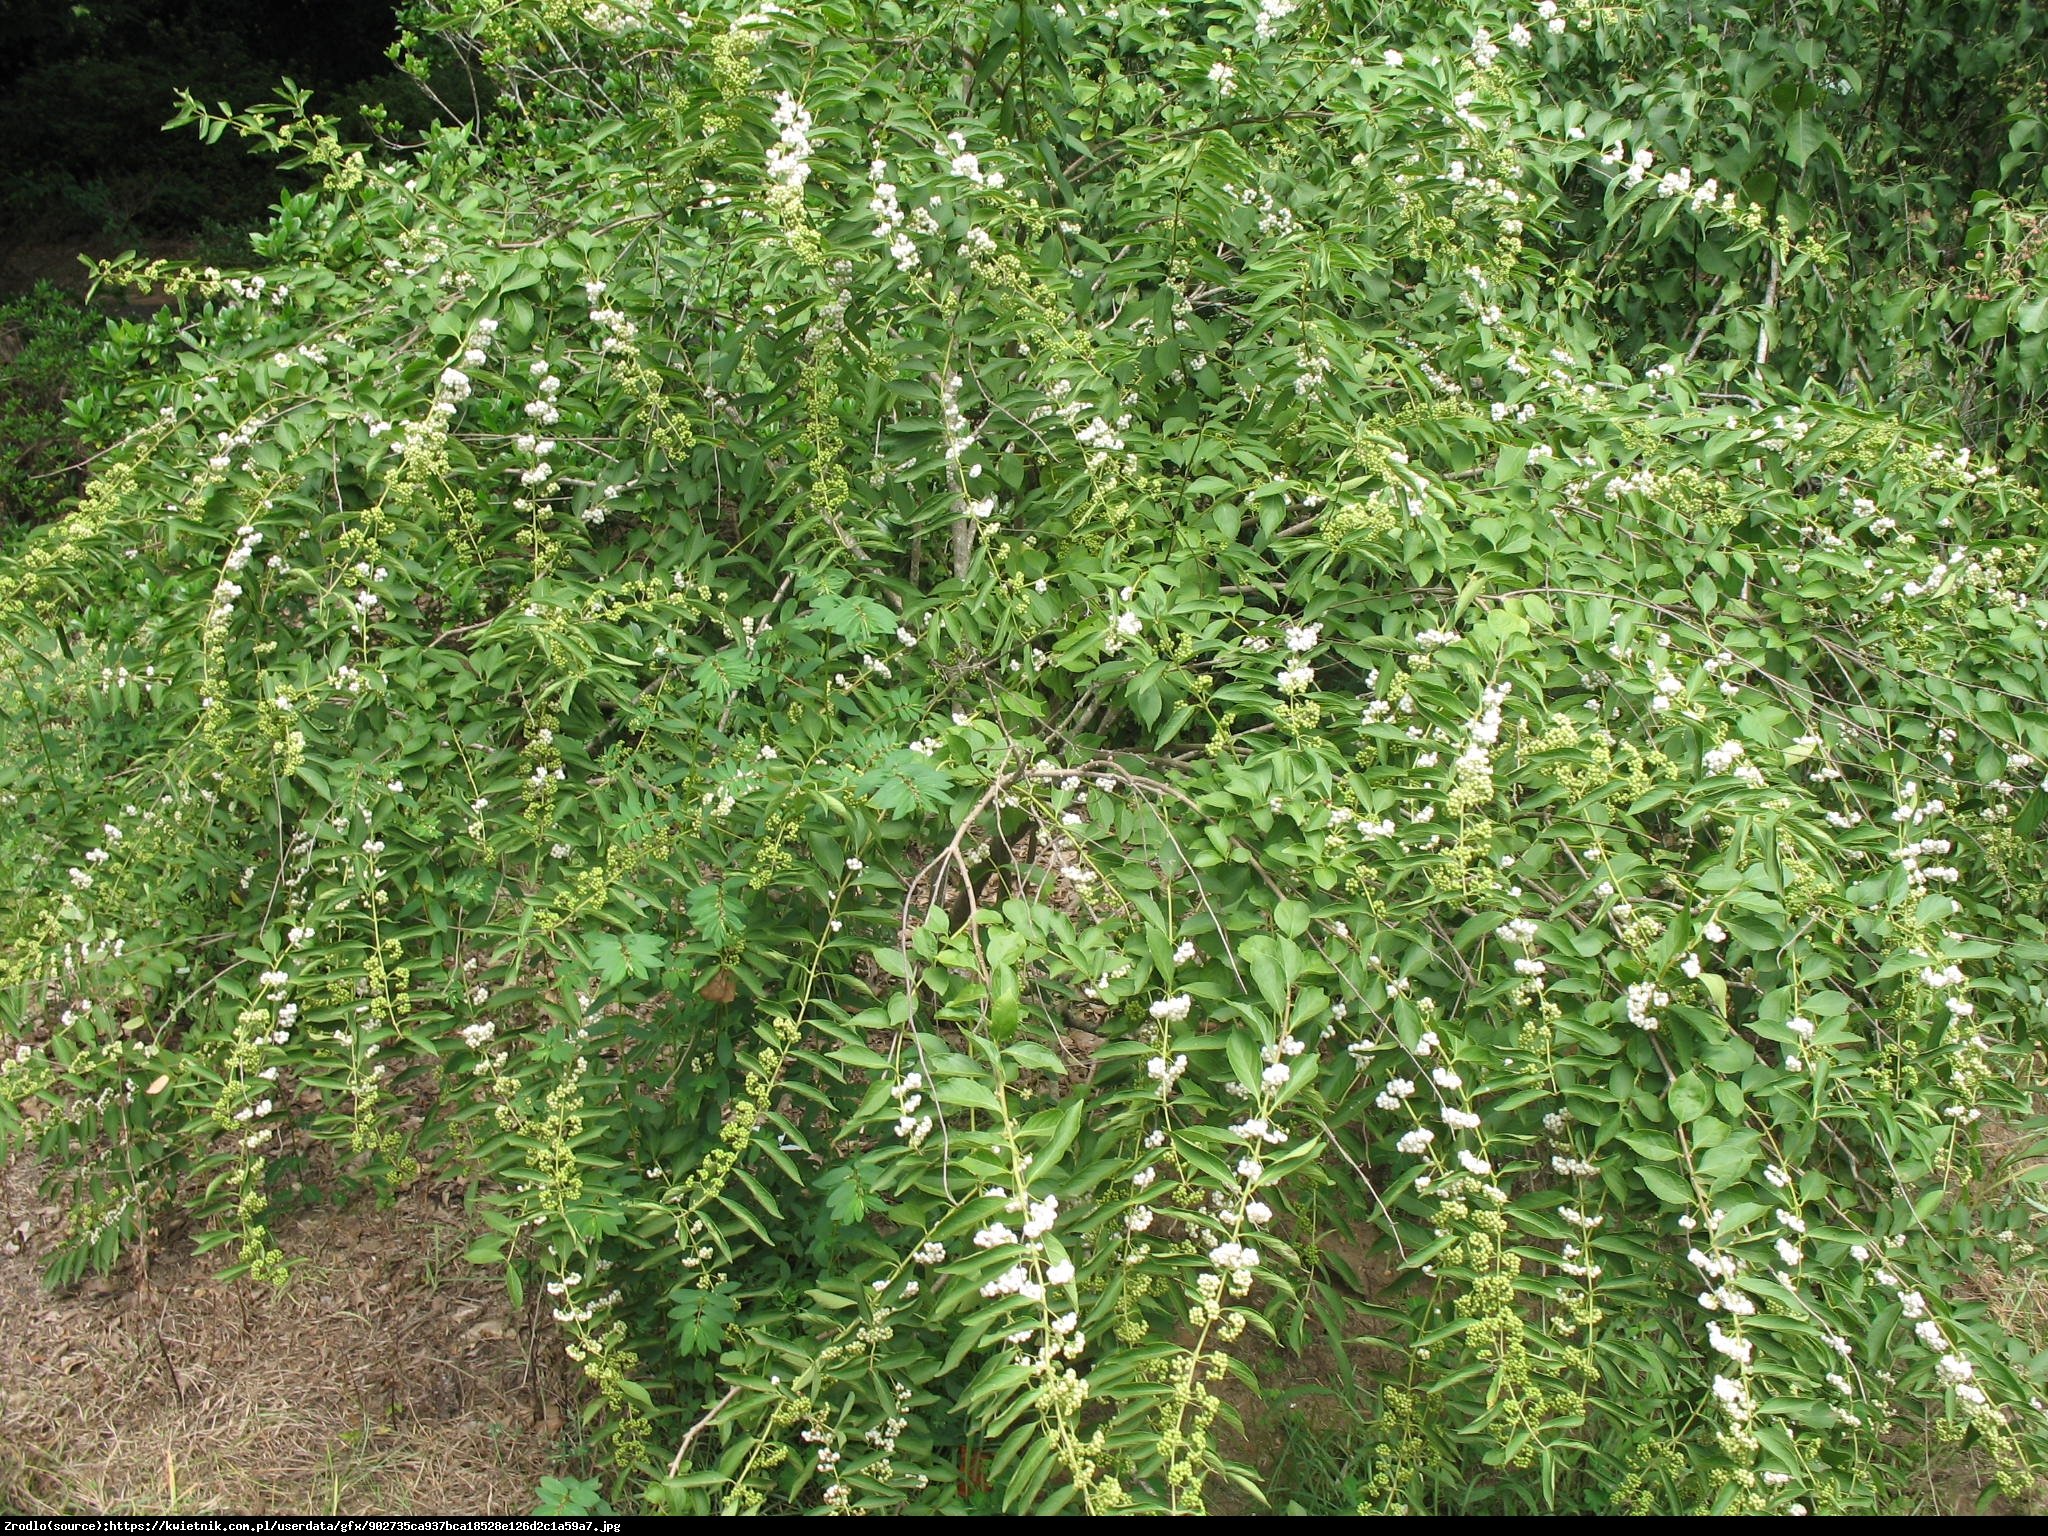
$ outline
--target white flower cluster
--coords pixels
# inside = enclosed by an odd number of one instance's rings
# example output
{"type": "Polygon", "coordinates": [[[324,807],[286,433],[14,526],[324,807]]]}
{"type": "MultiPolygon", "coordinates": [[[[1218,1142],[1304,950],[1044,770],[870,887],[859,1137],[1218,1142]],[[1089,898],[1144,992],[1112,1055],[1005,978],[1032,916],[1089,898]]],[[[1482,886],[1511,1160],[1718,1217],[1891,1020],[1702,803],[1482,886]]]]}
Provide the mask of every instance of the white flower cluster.
{"type": "Polygon", "coordinates": [[[1654,982],[1644,981],[1630,984],[1626,990],[1625,1006],[1629,1022],[1645,1032],[1653,1032],[1659,1028],[1659,1018],[1653,1010],[1668,1005],[1670,999],[1667,993],[1657,988],[1654,982]]]}
{"type": "Polygon", "coordinates": [[[1277,1089],[1286,1085],[1292,1073],[1286,1062],[1305,1051],[1304,1043],[1291,1036],[1283,1036],[1277,1043],[1264,1047],[1260,1053],[1265,1064],[1261,1079],[1267,1089],[1277,1089]]]}
{"type": "Polygon", "coordinates": [[[1947,838],[1924,838],[1902,846],[1891,854],[1905,872],[1909,887],[1917,893],[1925,890],[1930,883],[1953,883],[1959,880],[1961,872],[1954,866],[1928,862],[1951,853],[1954,844],[1947,838]]]}
{"type": "MultiPolygon", "coordinates": [[[[127,688],[132,683],[139,682],[153,696],[162,683],[156,677],[156,667],[152,664],[146,666],[141,674],[134,674],[123,664],[101,668],[99,692],[104,695],[116,690],[127,688]]],[[[283,562],[274,555],[267,563],[272,569],[284,569],[283,562]]]]}
{"type": "Polygon", "coordinates": [[[1239,187],[1227,182],[1218,188],[1225,196],[1235,198],[1242,206],[1258,209],[1258,228],[1261,235],[1287,237],[1296,231],[1298,222],[1291,209],[1268,192],[1254,187],[1239,187]]]}
{"type": "Polygon", "coordinates": [[[1253,1117],[1230,1126],[1231,1133],[1243,1140],[1263,1142],[1270,1145],[1284,1144],[1288,1139],[1288,1133],[1271,1124],[1265,1117],[1253,1117]]]}
{"type": "Polygon", "coordinates": [[[1696,185],[1692,179],[1692,166],[1680,166],[1675,170],[1669,170],[1657,179],[1657,197],[1682,197],[1691,201],[1696,213],[1704,213],[1719,203],[1723,213],[1734,213],[1739,205],[1734,193],[1722,193],[1719,182],[1710,176],[1696,185]]]}
{"type": "Polygon", "coordinates": [[[1971,1362],[1958,1354],[1945,1352],[1937,1362],[1938,1377],[1945,1386],[1952,1388],[1960,1399],[1973,1406],[1984,1406],[1988,1400],[1981,1389],[1970,1383],[1975,1370],[1971,1362]]]}
{"type": "Polygon", "coordinates": [[[891,1088],[890,1095],[896,1102],[899,1114],[894,1127],[896,1135],[907,1140],[912,1149],[920,1147],[933,1128],[934,1122],[931,1115],[917,1113],[923,1102],[921,1091],[924,1082],[920,1073],[912,1072],[891,1088]]]}
{"type": "Polygon", "coordinates": [[[1480,713],[1465,723],[1467,744],[1453,764],[1454,781],[1448,808],[1460,814],[1490,800],[1493,794],[1493,746],[1497,743],[1502,725],[1502,705],[1510,694],[1512,684],[1503,682],[1487,686],[1482,692],[1480,713]]]}
{"type": "Polygon", "coordinates": [[[242,586],[231,578],[246,567],[264,536],[261,532],[246,524],[237,529],[237,541],[224,561],[224,573],[213,591],[213,601],[206,618],[206,628],[214,630],[224,628],[233,616],[235,600],[244,592],[242,586]]]}
{"type": "Polygon", "coordinates": [[[289,300],[290,286],[281,284],[271,287],[263,274],[252,274],[246,278],[230,277],[222,280],[218,269],[209,267],[202,273],[209,281],[221,280],[223,289],[238,299],[250,302],[262,302],[268,289],[268,298],[273,306],[281,306],[289,300]]]}
{"type": "Polygon", "coordinates": [[[1033,1279],[1027,1269],[1020,1263],[980,1287],[980,1294],[988,1299],[1014,1295],[1033,1302],[1042,1301],[1045,1295],[1045,1285],[1033,1279]]]}
{"type": "Polygon", "coordinates": [[[1624,142],[1616,142],[1603,152],[1602,159],[1606,164],[1625,167],[1622,180],[1630,187],[1640,184],[1655,162],[1654,152],[1646,146],[1639,147],[1631,156],[1624,142]]]}
{"type": "Polygon", "coordinates": [[[809,136],[813,121],[807,110],[788,92],[778,93],[776,109],[770,122],[778,131],[778,141],[767,152],[766,169],[770,181],[769,202],[787,214],[799,205],[803,189],[809,177],[812,148],[809,136]]]}
{"type": "Polygon", "coordinates": [[[1232,1241],[1226,1241],[1211,1248],[1208,1253],[1209,1260],[1230,1277],[1230,1289],[1240,1295],[1249,1289],[1252,1273],[1261,1261],[1257,1249],[1232,1241]]]}
{"type": "Polygon", "coordinates": [[[1717,1375],[1712,1380],[1712,1390],[1717,1402],[1732,1422],[1739,1426],[1746,1425],[1754,1415],[1754,1404],[1745,1381],[1717,1375]]]}
{"type": "Polygon", "coordinates": [[[1710,775],[1723,775],[1728,773],[1737,760],[1743,757],[1745,750],[1744,744],[1736,740],[1727,740],[1708,750],[1703,757],[1703,766],[1710,775]]]}
{"type": "MultiPolygon", "coordinates": [[[[587,299],[592,305],[591,320],[607,332],[600,340],[600,351],[607,354],[629,351],[637,335],[637,327],[622,311],[610,306],[600,306],[598,302],[607,289],[604,281],[592,279],[584,284],[587,299]]],[[[537,401],[527,407],[526,414],[544,425],[552,424],[556,417],[534,408],[542,403],[537,401]]],[[[549,379],[543,378],[541,382],[543,393],[551,399],[554,390],[548,389],[549,379]]]]}
{"type": "MultiPolygon", "coordinates": [[[[452,418],[461,403],[467,401],[473,393],[473,382],[462,367],[451,365],[443,369],[438,380],[437,397],[431,409],[434,415],[452,418]]],[[[477,321],[474,336],[462,355],[461,361],[464,367],[475,368],[483,365],[487,359],[487,348],[498,327],[497,320],[485,318],[477,321]]]]}
{"type": "Polygon", "coordinates": [[[1944,815],[1949,808],[1939,797],[1922,802],[1918,799],[1920,787],[1917,782],[1908,781],[1901,787],[1901,800],[1889,817],[1895,824],[1919,826],[1930,818],[1944,815]]]}
{"type": "Polygon", "coordinates": [[[944,457],[949,464],[955,464],[975,446],[975,440],[971,427],[959,405],[959,394],[965,383],[959,374],[951,374],[938,381],[942,428],[945,440],[944,457]]]}
{"type": "MultiPolygon", "coordinates": [[[[1903,1319],[1914,1324],[1914,1334],[1922,1345],[1938,1357],[1936,1364],[1937,1379],[1943,1387],[1954,1391],[1958,1399],[1973,1409],[1988,1407],[1988,1398],[1982,1389],[1974,1384],[1974,1366],[1966,1357],[1956,1352],[1946,1333],[1933,1317],[1927,1299],[1920,1291],[1906,1289],[1900,1276],[1881,1264],[1873,1274],[1878,1283],[1896,1292],[1903,1319]]],[[[1868,1261],[1870,1253],[1858,1244],[1851,1253],[1860,1262],[1868,1261]]]]}
{"type": "Polygon", "coordinates": [[[1119,612],[1111,622],[1103,647],[1105,654],[1113,655],[1120,651],[1126,641],[1139,637],[1143,630],[1143,619],[1135,610],[1125,609],[1119,612]]]}
{"type": "Polygon", "coordinates": [[[1296,350],[1300,370],[1293,383],[1293,389],[1298,396],[1313,397],[1322,393],[1333,364],[1327,355],[1304,346],[1296,350]]]}
{"type": "Polygon", "coordinates": [[[1951,987],[1959,987],[1965,984],[1965,977],[1959,966],[1950,963],[1940,968],[1930,966],[1924,967],[1919,974],[1920,981],[1931,990],[1939,991],[1951,987]]]}
{"type": "MultiPolygon", "coordinates": [[[[594,0],[581,8],[580,14],[583,20],[594,29],[608,36],[620,36],[636,28],[647,25],[647,0],[594,0]]],[[[689,19],[686,14],[682,19],[687,26],[689,19]]]]}
{"type": "Polygon", "coordinates": [[[1376,820],[1369,816],[1361,816],[1347,807],[1339,806],[1332,809],[1329,819],[1333,828],[1352,828],[1361,839],[1372,841],[1390,837],[1397,831],[1396,824],[1390,817],[1376,820]]]}
{"type": "Polygon", "coordinates": [[[1313,686],[1314,668],[1305,663],[1298,663],[1278,671],[1275,679],[1277,688],[1282,695],[1291,697],[1303,694],[1313,686]]]}
{"type": "Polygon", "coordinates": [[[1102,416],[1097,414],[1089,423],[1075,430],[1076,442],[1090,451],[1092,462],[1098,462],[1112,454],[1124,452],[1126,444],[1121,432],[1129,425],[1132,418],[1127,413],[1118,417],[1114,427],[1102,416]]]}
{"type": "Polygon", "coordinates": [[[877,220],[873,233],[874,239],[887,241],[898,270],[906,273],[915,271],[921,263],[916,244],[903,229],[904,216],[898,198],[898,188],[887,179],[888,164],[885,159],[877,158],[871,162],[869,174],[874,193],[868,205],[877,220]]]}
{"type": "Polygon", "coordinates": [[[1261,0],[1259,12],[1255,22],[1255,35],[1260,43],[1270,42],[1276,34],[1278,24],[1292,14],[1297,8],[1297,0],[1261,0]]]}
{"type": "MultiPolygon", "coordinates": [[[[552,373],[550,364],[544,359],[537,359],[528,369],[528,376],[535,381],[539,396],[522,407],[526,417],[543,427],[555,424],[560,418],[560,409],[554,401],[561,387],[561,380],[552,373]]],[[[623,316],[613,311],[593,311],[593,319],[600,319],[601,315],[623,329],[623,342],[630,342],[635,327],[623,316]]],[[[614,331],[601,344],[604,350],[615,350],[614,331]]]]}
{"type": "Polygon", "coordinates": [[[1183,1054],[1178,1054],[1170,1059],[1162,1055],[1151,1059],[1147,1064],[1148,1075],[1158,1083],[1161,1098],[1167,1097],[1180,1077],[1186,1072],[1188,1065],[1187,1057],[1183,1054]]]}
{"type": "Polygon", "coordinates": [[[1192,1006],[1192,998],[1190,994],[1181,993],[1156,1000],[1148,1006],[1149,1015],[1153,1020],[1168,1023],[1184,1022],[1189,1016],[1192,1006]]]}
{"type": "Polygon", "coordinates": [[[235,450],[253,446],[255,435],[253,426],[246,425],[234,432],[221,431],[216,434],[217,451],[208,461],[208,467],[215,471],[225,472],[233,465],[232,455],[235,450]]]}
{"type": "Polygon", "coordinates": [[[1698,1304],[1708,1312],[1723,1311],[1732,1316],[1745,1317],[1755,1314],[1755,1304],[1746,1293],[1734,1287],[1732,1283],[1740,1274],[1741,1266],[1732,1255],[1706,1252],[1696,1247],[1689,1250],[1687,1258],[1713,1286],[1698,1294],[1698,1304]]]}
{"type": "Polygon", "coordinates": [[[1005,184],[1005,178],[1000,171],[983,172],[977,155],[969,151],[965,135],[955,130],[946,136],[954,151],[948,167],[952,174],[965,180],[977,187],[999,191],[1005,184]]]}

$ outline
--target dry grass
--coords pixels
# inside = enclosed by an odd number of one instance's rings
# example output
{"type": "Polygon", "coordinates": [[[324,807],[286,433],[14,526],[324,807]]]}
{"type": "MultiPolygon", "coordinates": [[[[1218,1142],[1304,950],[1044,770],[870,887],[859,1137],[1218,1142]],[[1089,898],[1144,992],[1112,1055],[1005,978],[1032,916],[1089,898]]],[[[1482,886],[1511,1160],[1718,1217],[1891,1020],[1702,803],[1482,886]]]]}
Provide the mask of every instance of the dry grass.
{"type": "Polygon", "coordinates": [[[541,1363],[557,1353],[542,1334],[535,1357],[528,1319],[514,1319],[498,1277],[460,1259],[470,1230],[460,1211],[411,1195],[391,1210],[314,1211],[279,1224],[286,1253],[310,1256],[283,1290],[213,1282],[211,1261],[161,1253],[145,1274],[132,1266],[59,1295],[43,1289],[38,1272],[58,1215],[36,1198],[32,1173],[14,1168],[0,1188],[0,1514],[326,1513],[522,1513],[531,1509],[537,1479],[553,1467],[566,1383],[541,1363]]]}

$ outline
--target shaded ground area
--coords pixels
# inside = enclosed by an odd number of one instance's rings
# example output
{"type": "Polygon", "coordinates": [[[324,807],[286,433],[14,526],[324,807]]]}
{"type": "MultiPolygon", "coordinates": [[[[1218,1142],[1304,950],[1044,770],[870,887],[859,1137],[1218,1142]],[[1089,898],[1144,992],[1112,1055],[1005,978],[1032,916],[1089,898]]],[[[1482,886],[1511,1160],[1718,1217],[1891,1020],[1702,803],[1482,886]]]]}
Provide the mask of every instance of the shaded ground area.
{"type": "MultiPolygon", "coordinates": [[[[109,239],[48,240],[0,231],[0,296],[27,292],[39,282],[49,282],[82,299],[90,281],[90,272],[80,257],[105,260],[133,250],[146,259],[161,257],[177,261],[197,261],[203,250],[196,240],[165,239],[121,242],[109,239]]],[[[146,295],[133,291],[103,290],[103,306],[141,315],[168,302],[161,293],[146,295]]],[[[249,259],[245,251],[229,259],[224,265],[246,264],[249,259]]]]}
{"type": "Polygon", "coordinates": [[[533,1337],[534,1316],[513,1317],[499,1276],[462,1261],[472,1225],[430,1194],[408,1196],[394,1208],[311,1212],[279,1224],[286,1253],[309,1256],[283,1291],[213,1281],[214,1260],[190,1258],[185,1245],[56,1295],[38,1277],[60,1217],[36,1195],[33,1171],[13,1167],[0,1188],[0,1514],[113,1513],[527,1513],[559,1446],[565,1384],[547,1330],[533,1337]]]}

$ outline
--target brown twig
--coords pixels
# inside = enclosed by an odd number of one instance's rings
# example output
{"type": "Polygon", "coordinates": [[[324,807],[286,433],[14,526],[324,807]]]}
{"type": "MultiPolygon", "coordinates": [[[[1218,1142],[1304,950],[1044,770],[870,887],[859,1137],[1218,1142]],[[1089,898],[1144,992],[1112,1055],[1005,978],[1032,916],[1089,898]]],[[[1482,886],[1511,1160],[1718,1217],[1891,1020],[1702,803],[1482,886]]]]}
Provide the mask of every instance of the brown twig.
{"type": "Polygon", "coordinates": [[[182,1406],[186,1403],[186,1395],[163,1334],[160,1318],[152,1324],[152,1330],[178,1403],[182,1406]]]}
{"type": "Polygon", "coordinates": [[[667,1471],[670,1477],[676,1476],[689,1449],[695,1438],[712,1423],[718,1413],[738,1395],[743,1388],[736,1384],[696,1422],[685,1433],[667,1471]]]}

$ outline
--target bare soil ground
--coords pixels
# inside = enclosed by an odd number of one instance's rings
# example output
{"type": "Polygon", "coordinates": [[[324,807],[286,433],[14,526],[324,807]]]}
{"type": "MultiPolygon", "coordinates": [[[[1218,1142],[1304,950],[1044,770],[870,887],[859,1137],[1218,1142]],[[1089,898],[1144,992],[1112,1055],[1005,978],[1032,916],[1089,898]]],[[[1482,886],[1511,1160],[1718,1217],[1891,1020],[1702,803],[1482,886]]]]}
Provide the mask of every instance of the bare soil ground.
{"type": "Polygon", "coordinates": [[[566,1386],[548,1330],[512,1313],[500,1276],[461,1259],[474,1226],[430,1191],[406,1195],[395,1207],[311,1211],[279,1222],[278,1239],[288,1255],[306,1256],[284,1289],[214,1281],[215,1259],[191,1257],[188,1242],[55,1295],[41,1283],[41,1265],[57,1234],[58,1212],[38,1197],[33,1170],[17,1164],[0,1177],[0,1514],[185,1513],[527,1513],[539,1478],[556,1467],[566,1386]]]}
{"type": "MultiPolygon", "coordinates": [[[[100,238],[71,241],[51,241],[0,232],[0,298],[27,291],[44,280],[77,296],[84,295],[91,277],[80,256],[106,260],[133,248],[146,258],[193,259],[199,250],[196,241],[168,240],[118,242],[100,238]]],[[[108,291],[102,295],[108,304],[140,317],[168,302],[162,293],[144,294],[133,291],[108,291]]]]}

